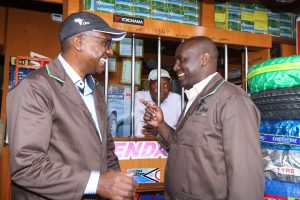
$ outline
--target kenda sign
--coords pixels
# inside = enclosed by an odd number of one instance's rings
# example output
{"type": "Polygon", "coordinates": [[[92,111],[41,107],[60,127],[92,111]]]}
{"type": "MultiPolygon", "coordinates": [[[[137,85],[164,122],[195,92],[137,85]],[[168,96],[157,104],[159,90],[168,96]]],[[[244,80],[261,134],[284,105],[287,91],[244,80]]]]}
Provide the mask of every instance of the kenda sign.
{"type": "Polygon", "coordinates": [[[118,156],[119,160],[138,159],[150,159],[163,158],[167,158],[167,152],[161,147],[157,141],[115,141],[115,154],[118,156]]]}

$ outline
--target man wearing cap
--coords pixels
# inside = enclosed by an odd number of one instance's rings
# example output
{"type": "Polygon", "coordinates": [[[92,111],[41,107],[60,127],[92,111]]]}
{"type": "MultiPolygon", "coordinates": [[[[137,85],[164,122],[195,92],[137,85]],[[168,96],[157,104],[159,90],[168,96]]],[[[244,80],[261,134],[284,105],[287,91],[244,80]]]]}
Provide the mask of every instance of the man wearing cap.
{"type": "Polygon", "coordinates": [[[111,28],[99,16],[86,12],[78,12],[72,14],[62,23],[59,35],[62,52],[49,64],[31,73],[14,88],[9,93],[7,97],[7,128],[10,144],[10,170],[12,182],[12,189],[13,199],[26,200],[59,199],[65,200],[94,199],[105,199],[120,200],[129,199],[135,192],[137,184],[133,179],[131,174],[121,173],[117,158],[114,152],[114,144],[108,127],[103,86],[93,78],[91,74],[101,74],[104,70],[105,62],[113,53],[110,47],[112,40],[117,41],[121,40],[127,33],[111,28]]]}
{"type": "MultiPolygon", "coordinates": [[[[143,119],[145,111],[145,105],[138,100],[143,99],[149,103],[154,104],[152,103],[157,103],[157,69],[153,69],[148,76],[148,81],[149,91],[140,91],[136,92],[135,97],[135,107],[134,112],[135,136],[138,137],[143,137],[151,135],[157,135],[156,129],[146,127],[143,119]]],[[[161,108],[164,115],[166,123],[171,127],[175,129],[176,124],[181,112],[181,96],[177,94],[170,91],[170,84],[171,78],[169,74],[165,69],[161,69],[161,85],[160,96],[161,108]]]]}

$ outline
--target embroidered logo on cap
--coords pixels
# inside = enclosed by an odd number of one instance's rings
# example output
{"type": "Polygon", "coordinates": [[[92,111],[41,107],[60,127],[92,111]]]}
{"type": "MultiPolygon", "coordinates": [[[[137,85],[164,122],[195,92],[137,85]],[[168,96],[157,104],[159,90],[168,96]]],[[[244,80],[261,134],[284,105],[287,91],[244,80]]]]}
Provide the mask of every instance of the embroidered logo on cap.
{"type": "Polygon", "coordinates": [[[87,25],[91,23],[83,20],[85,19],[78,18],[75,18],[74,21],[75,22],[79,24],[80,26],[85,25],[87,25]]]}

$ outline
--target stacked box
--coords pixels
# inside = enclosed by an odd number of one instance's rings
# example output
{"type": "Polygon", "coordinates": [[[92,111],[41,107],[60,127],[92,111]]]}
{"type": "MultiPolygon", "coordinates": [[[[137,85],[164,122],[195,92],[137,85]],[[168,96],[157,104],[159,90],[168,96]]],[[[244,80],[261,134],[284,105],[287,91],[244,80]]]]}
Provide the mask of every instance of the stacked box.
{"type": "Polygon", "coordinates": [[[150,4],[151,4],[150,0],[133,0],[134,11],[134,15],[135,17],[146,18],[150,18],[150,4]]]}
{"type": "Polygon", "coordinates": [[[241,31],[241,11],[229,10],[228,11],[228,25],[227,25],[229,30],[241,31]],[[234,16],[238,17],[239,15],[239,18],[231,18],[234,16]]]}
{"type": "Polygon", "coordinates": [[[268,9],[266,6],[265,6],[261,4],[254,4],[254,7],[255,11],[266,11],[267,13],[268,9]]]}
{"type": "Polygon", "coordinates": [[[183,4],[194,4],[195,6],[195,4],[199,5],[199,4],[198,0],[183,0],[183,4]]]}
{"type": "Polygon", "coordinates": [[[222,2],[219,2],[215,1],[214,9],[215,11],[215,19],[214,24],[216,28],[228,29],[227,17],[227,4],[222,2]]]}
{"type": "Polygon", "coordinates": [[[115,0],[96,0],[94,8],[95,8],[95,11],[99,11],[104,12],[114,13],[115,11],[115,0]]]}
{"type": "Polygon", "coordinates": [[[255,4],[254,11],[254,32],[257,33],[267,34],[268,32],[268,9],[264,6],[260,4],[255,4]]]}
{"type": "Polygon", "coordinates": [[[133,16],[134,15],[134,11],[133,2],[130,0],[115,0],[115,13],[119,15],[129,16],[133,16]]]}
{"type": "Polygon", "coordinates": [[[184,19],[183,0],[168,0],[168,9],[169,17],[169,21],[183,23],[184,19]]]}
{"type": "Polygon", "coordinates": [[[152,19],[167,20],[169,19],[168,6],[168,1],[166,0],[151,0],[151,10],[150,8],[151,17],[152,19]]]}
{"type": "Polygon", "coordinates": [[[237,3],[227,2],[227,6],[228,24],[228,29],[230,30],[241,31],[241,7],[239,3],[237,3]]]}
{"type": "Polygon", "coordinates": [[[94,11],[95,10],[94,5],[95,7],[95,0],[83,0],[83,7],[85,10],[89,10],[94,11]]]}
{"type": "Polygon", "coordinates": [[[295,16],[291,13],[280,13],[279,23],[280,31],[280,37],[284,37],[291,38],[293,37],[293,32],[292,30],[296,28],[294,27],[293,26],[293,16],[295,16]]]}
{"type": "Polygon", "coordinates": [[[184,23],[189,24],[195,25],[199,25],[199,5],[198,1],[194,2],[195,1],[189,1],[183,0],[183,9],[184,19],[184,23]],[[189,2],[191,3],[186,3],[189,2]]]}
{"type": "Polygon", "coordinates": [[[280,17],[279,13],[274,12],[270,11],[268,13],[268,33],[272,35],[273,36],[280,36],[280,26],[279,19],[280,17]]]}
{"type": "Polygon", "coordinates": [[[252,4],[242,4],[241,7],[241,31],[244,32],[254,32],[254,5],[252,4]]]}
{"type": "Polygon", "coordinates": [[[227,3],[227,9],[230,10],[239,10],[240,12],[241,8],[241,4],[239,3],[237,3],[229,1],[227,3]]]}

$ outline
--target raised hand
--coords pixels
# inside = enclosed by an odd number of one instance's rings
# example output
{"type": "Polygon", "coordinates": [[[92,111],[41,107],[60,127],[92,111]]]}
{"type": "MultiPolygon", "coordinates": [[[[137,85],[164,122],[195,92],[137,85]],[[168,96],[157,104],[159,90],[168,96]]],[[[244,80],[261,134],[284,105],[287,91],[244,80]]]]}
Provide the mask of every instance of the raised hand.
{"type": "Polygon", "coordinates": [[[151,104],[144,100],[145,99],[140,99],[140,102],[144,104],[146,106],[145,111],[144,118],[143,118],[146,124],[151,127],[155,128],[159,127],[160,124],[164,121],[164,117],[162,112],[160,108],[155,104],[151,104]]]}

